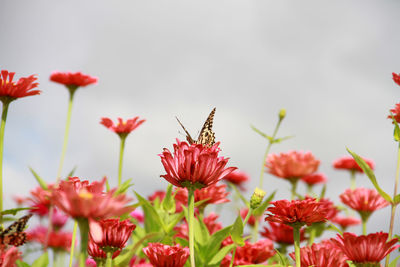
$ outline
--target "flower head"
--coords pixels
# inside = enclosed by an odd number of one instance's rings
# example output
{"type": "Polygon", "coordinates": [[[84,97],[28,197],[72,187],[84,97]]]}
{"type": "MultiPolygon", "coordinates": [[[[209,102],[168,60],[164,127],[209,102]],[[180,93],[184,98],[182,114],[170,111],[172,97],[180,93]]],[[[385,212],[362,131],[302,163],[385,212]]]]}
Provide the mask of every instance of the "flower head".
{"type": "Polygon", "coordinates": [[[400,86],[400,74],[397,74],[393,72],[392,74],[393,76],[393,81],[400,86]]]}
{"type": "Polygon", "coordinates": [[[119,219],[105,219],[99,221],[100,227],[91,228],[90,231],[91,240],[98,246],[105,251],[110,250],[114,252],[117,250],[122,250],[132,233],[132,232],[137,226],[129,222],[129,220],[119,221],[119,219]]]}
{"type": "Polygon", "coordinates": [[[47,245],[46,242],[46,238],[48,233],[48,229],[46,227],[42,226],[38,226],[38,227],[28,232],[27,233],[27,239],[30,241],[38,242],[44,246],[46,246],[50,247],[55,250],[62,251],[69,251],[71,246],[72,238],[72,233],[70,232],[56,231],[51,231],[49,235],[47,241],[47,245]]]}
{"type": "Polygon", "coordinates": [[[234,171],[224,177],[223,180],[230,183],[240,187],[238,188],[244,191],[245,189],[244,184],[251,179],[249,177],[246,173],[239,171],[234,171]]]}
{"type": "Polygon", "coordinates": [[[91,76],[78,72],[73,73],[71,72],[60,72],[56,71],[51,74],[50,79],[51,81],[62,84],[68,87],[68,86],[72,86],[76,88],[79,87],[83,87],[92,84],[97,83],[98,79],[99,78],[91,76]]]}
{"type": "Polygon", "coordinates": [[[54,189],[54,185],[50,184],[52,185],[48,185],[48,190],[46,190],[39,186],[34,189],[30,191],[31,196],[27,198],[26,199],[32,209],[31,208],[30,212],[36,214],[40,216],[45,216],[48,214],[50,206],[51,206],[51,200],[52,190],[54,189]]]}
{"type": "Polygon", "coordinates": [[[103,219],[115,216],[119,216],[125,213],[131,212],[134,208],[127,206],[125,206],[131,199],[122,194],[116,196],[114,195],[116,188],[105,193],[103,191],[105,180],[104,178],[100,183],[96,181],[90,184],[88,181],[82,181],[77,177],[70,177],[69,180],[61,181],[58,188],[53,191],[52,200],[58,208],[73,218],[78,218],[80,217],[92,219],[103,219]]]}
{"type": "Polygon", "coordinates": [[[281,178],[288,179],[300,178],[315,172],[318,169],[320,162],[319,160],[315,159],[314,155],[310,152],[305,153],[298,151],[290,151],[287,153],[271,154],[267,157],[265,165],[267,168],[269,173],[281,178]]]}
{"type": "Polygon", "coordinates": [[[315,173],[301,177],[301,181],[302,181],[308,185],[311,186],[318,184],[325,184],[327,181],[327,179],[325,175],[321,173],[315,173]]]}
{"type": "MultiPolygon", "coordinates": [[[[292,245],[294,244],[293,233],[293,229],[291,226],[284,224],[272,222],[270,221],[269,223],[268,221],[270,228],[264,227],[264,232],[261,232],[261,235],[273,241],[282,245],[292,245]]],[[[301,230],[300,228],[300,242],[306,239],[305,235],[305,231],[303,227],[301,230]]]]}
{"type": "Polygon", "coordinates": [[[174,144],[174,153],[172,154],[169,150],[164,148],[164,151],[159,155],[167,175],[160,175],[172,184],[178,187],[182,187],[201,188],[209,186],[216,183],[237,168],[231,167],[225,168],[228,161],[228,158],[218,157],[218,154],[220,150],[217,143],[211,147],[204,146],[200,144],[195,144],[189,145],[188,143],[177,140],[177,144],[174,144]]]}
{"type": "Polygon", "coordinates": [[[279,200],[270,203],[275,207],[269,207],[266,212],[270,212],[265,219],[267,221],[282,223],[292,226],[301,226],[305,224],[310,225],[316,222],[321,222],[326,220],[327,212],[324,203],[316,201],[316,199],[307,199],[303,200],[294,200],[290,201],[286,200],[279,200]]]}
{"type": "MultiPolygon", "coordinates": [[[[338,235],[336,239],[331,239],[332,243],[340,249],[344,253],[346,257],[354,263],[379,263],[383,258],[394,250],[399,247],[399,245],[395,246],[397,242],[397,238],[387,241],[388,237],[387,233],[380,232],[376,233],[372,233],[368,235],[362,235],[358,236],[352,233],[345,232],[342,236],[338,235]]],[[[379,264],[376,266],[380,266],[379,264]]]]}
{"type": "MultiPolygon", "coordinates": [[[[394,106],[396,107],[392,109],[390,109],[390,113],[391,113],[387,118],[391,120],[392,120],[392,115],[393,117],[396,121],[398,123],[400,123],[400,103],[398,103],[394,106]]],[[[392,123],[394,123],[393,120],[392,123]]]]}
{"type": "Polygon", "coordinates": [[[344,217],[337,215],[332,219],[330,220],[334,223],[338,224],[343,229],[345,229],[350,226],[357,225],[361,224],[361,220],[357,218],[351,217],[344,217]]]}
{"type": "MultiPolygon", "coordinates": [[[[338,159],[333,162],[333,167],[336,169],[342,169],[352,171],[356,171],[362,173],[363,171],[361,168],[354,159],[353,157],[349,156],[344,156],[338,159]]],[[[372,160],[366,159],[364,157],[364,161],[368,164],[371,169],[374,169],[375,165],[373,161],[372,160]]]]}
{"type": "MultiPolygon", "coordinates": [[[[253,243],[245,241],[245,245],[241,247],[239,245],[236,249],[235,258],[233,264],[233,266],[241,265],[245,265],[260,264],[264,262],[275,254],[272,241],[267,239],[263,239],[253,243]]],[[[221,263],[221,267],[228,267],[231,261],[231,256],[227,255],[221,263]]]]}
{"type": "MultiPolygon", "coordinates": [[[[101,262],[105,263],[105,261],[107,257],[106,252],[105,252],[98,246],[93,241],[89,235],[89,240],[87,249],[88,255],[92,257],[96,262],[101,262]]],[[[121,251],[122,250],[115,250],[117,251],[113,252],[112,257],[113,259],[119,255],[121,251]]]]}
{"type": "Polygon", "coordinates": [[[186,247],[183,248],[178,244],[174,246],[165,245],[160,243],[149,243],[147,247],[143,248],[143,251],[149,259],[149,260],[154,266],[161,267],[183,267],[189,256],[189,249],[186,247]]]}
{"type": "Polygon", "coordinates": [[[61,212],[55,208],[54,207],[54,211],[51,220],[51,222],[55,229],[57,230],[63,227],[67,221],[69,217],[69,216],[61,212]]]}
{"type": "Polygon", "coordinates": [[[357,188],[353,190],[351,189],[344,190],[346,191],[340,195],[341,201],[346,205],[360,213],[360,214],[363,219],[367,219],[371,213],[377,210],[385,207],[390,204],[382,197],[381,197],[377,191],[373,189],[361,188],[357,188]]]}
{"type": "Polygon", "coordinates": [[[136,209],[130,213],[130,216],[135,219],[138,221],[136,222],[143,223],[144,221],[144,213],[140,210],[136,209]]]}
{"type": "Polygon", "coordinates": [[[4,102],[4,101],[9,102],[18,98],[40,94],[40,90],[31,90],[37,87],[39,84],[34,82],[38,79],[33,75],[21,78],[16,82],[12,81],[15,74],[14,72],[9,72],[6,70],[2,70],[0,78],[0,100],[4,102]]]}
{"type": "Polygon", "coordinates": [[[12,246],[7,249],[2,248],[0,251],[0,266],[9,267],[17,267],[16,261],[20,259],[22,254],[18,249],[19,248],[15,247],[12,246]]]}
{"type": "Polygon", "coordinates": [[[125,137],[143,123],[146,121],[144,119],[140,120],[139,121],[139,117],[135,117],[131,119],[129,119],[125,122],[121,119],[123,118],[118,118],[118,122],[116,125],[111,119],[103,117],[105,118],[102,118],[100,123],[104,125],[107,128],[121,136],[125,137]]]}

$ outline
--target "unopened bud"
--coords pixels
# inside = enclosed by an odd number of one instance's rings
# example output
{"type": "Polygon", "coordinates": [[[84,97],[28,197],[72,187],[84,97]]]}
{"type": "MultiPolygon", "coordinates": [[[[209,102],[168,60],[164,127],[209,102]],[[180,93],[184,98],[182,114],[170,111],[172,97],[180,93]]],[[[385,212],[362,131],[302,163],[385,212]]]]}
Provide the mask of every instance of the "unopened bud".
{"type": "Polygon", "coordinates": [[[286,113],[286,109],[281,109],[279,113],[279,118],[281,121],[284,117],[285,119],[286,113]]]}
{"type": "Polygon", "coordinates": [[[261,189],[257,187],[256,187],[251,197],[250,201],[250,205],[251,209],[255,209],[261,204],[266,193],[266,192],[261,189]]]}

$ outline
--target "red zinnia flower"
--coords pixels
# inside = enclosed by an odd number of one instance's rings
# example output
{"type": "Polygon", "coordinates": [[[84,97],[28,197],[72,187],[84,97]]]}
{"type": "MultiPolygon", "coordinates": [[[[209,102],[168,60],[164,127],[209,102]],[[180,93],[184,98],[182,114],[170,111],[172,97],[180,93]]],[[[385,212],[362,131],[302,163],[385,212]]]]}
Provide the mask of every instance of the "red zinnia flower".
{"type": "Polygon", "coordinates": [[[308,186],[312,186],[318,184],[323,184],[327,182],[327,179],[325,175],[321,173],[316,173],[301,177],[301,181],[305,182],[308,186]]]}
{"type": "MultiPolygon", "coordinates": [[[[397,123],[400,123],[400,103],[398,103],[396,104],[394,109],[390,109],[391,115],[387,115],[389,116],[387,118],[392,120],[392,115],[394,119],[395,119],[397,123]]],[[[393,121],[392,122],[393,124],[393,121]]]]}
{"type": "MultiPolygon", "coordinates": [[[[203,221],[207,228],[210,235],[211,235],[218,231],[222,229],[222,225],[221,223],[216,221],[217,220],[219,216],[215,213],[211,212],[208,216],[203,219],[203,221]]],[[[174,231],[176,231],[175,237],[179,237],[188,240],[188,225],[186,221],[180,225],[174,227],[174,231]]]]}
{"type": "MultiPolygon", "coordinates": [[[[349,156],[344,156],[334,161],[333,166],[336,169],[342,169],[351,171],[364,172],[354,159],[353,157],[349,156]]],[[[364,161],[368,164],[371,169],[374,169],[375,165],[373,161],[368,159],[365,159],[364,157],[364,161]]]]}
{"type": "MultiPolygon", "coordinates": [[[[250,215],[250,216],[247,223],[251,226],[254,226],[256,221],[256,220],[260,221],[261,217],[257,218],[253,215],[250,215]]],[[[247,208],[244,208],[240,209],[240,216],[244,219],[245,219],[249,211],[249,209],[247,208]]]]}
{"type": "MultiPolygon", "coordinates": [[[[236,249],[235,257],[233,262],[233,266],[242,265],[261,264],[267,260],[275,254],[271,240],[265,239],[260,240],[253,244],[245,240],[245,245],[241,247],[239,245],[236,249]]],[[[231,260],[232,256],[228,254],[221,263],[221,267],[226,267],[230,265],[231,260]]]]}
{"type": "Polygon", "coordinates": [[[50,79],[52,81],[58,83],[63,84],[66,86],[83,87],[92,84],[96,83],[98,80],[98,78],[84,74],[80,72],[70,73],[72,72],[58,72],[56,71],[51,74],[50,79]]]}
{"type": "Polygon", "coordinates": [[[174,246],[170,246],[159,243],[148,243],[147,247],[143,248],[143,251],[149,259],[149,260],[154,266],[161,267],[183,267],[189,256],[189,249],[186,247],[183,248],[178,244],[174,246]]]}
{"type": "MultiPolygon", "coordinates": [[[[96,262],[104,262],[104,264],[107,257],[106,252],[105,252],[98,246],[97,246],[89,236],[88,248],[87,249],[88,255],[92,257],[96,262]]],[[[120,254],[121,250],[115,250],[117,251],[113,252],[112,258],[114,259],[116,257],[120,254]]]]}
{"type": "Polygon", "coordinates": [[[38,227],[28,232],[27,233],[27,239],[30,241],[34,241],[46,246],[53,248],[54,250],[69,251],[71,246],[72,238],[72,233],[70,232],[56,231],[51,231],[48,237],[47,244],[46,243],[46,238],[48,234],[48,230],[46,227],[42,226],[38,226],[38,227]]]}
{"type": "Polygon", "coordinates": [[[27,200],[28,199],[24,197],[19,195],[14,195],[13,194],[12,199],[16,202],[17,206],[22,206],[27,200]]]}
{"type": "Polygon", "coordinates": [[[392,73],[393,77],[393,81],[400,86],[400,74],[392,73]]]}
{"type": "MultiPolygon", "coordinates": [[[[324,209],[326,213],[326,219],[330,220],[334,217],[336,216],[339,211],[336,207],[334,203],[328,199],[326,198],[322,198],[318,200],[318,202],[322,203],[324,209]]],[[[306,195],[306,199],[312,199],[311,197],[307,196],[306,195]]]]}
{"type": "Polygon", "coordinates": [[[165,198],[166,192],[162,190],[157,190],[159,191],[155,191],[152,195],[148,196],[148,200],[152,202],[156,200],[158,197],[159,202],[160,202],[165,198]]]}
{"type": "Polygon", "coordinates": [[[357,188],[353,190],[352,189],[348,189],[343,193],[340,196],[341,201],[346,205],[360,213],[361,217],[364,219],[368,218],[372,212],[385,207],[390,204],[382,197],[381,197],[377,191],[373,189],[361,188],[357,188]]]}
{"type": "Polygon", "coordinates": [[[139,117],[135,117],[131,119],[129,119],[125,122],[121,119],[123,118],[118,118],[118,122],[116,125],[111,119],[103,117],[105,118],[102,118],[100,123],[104,125],[107,128],[121,136],[126,136],[131,132],[134,130],[143,123],[146,121],[144,119],[140,120],[139,121],[139,117]]]}
{"type": "Polygon", "coordinates": [[[98,222],[100,226],[100,228],[95,227],[90,229],[90,233],[91,239],[99,247],[104,250],[111,250],[113,251],[118,250],[122,250],[132,233],[132,232],[136,227],[136,225],[129,222],[129,220],[119,221],[119,219],[106,219],[98,222]]]}
{"type": "Polygon", "coordinates": [[[30,204],[31,209],[30,212],[36,214],[40,216],[44,216],[48,214],[50,206],[51,206],[51,199],[52,191],[54,186],[51,184],[52,185],[48,185],[49,190],[46,190],[39,186],[34,189],[30,191],[31,197],[26,198],[26,199],[30,204]]]}
{"type": "Polygon", "coordinates": [[[17,260],[21,259],[21,256],[23,254],[19,251],[17,247],[13,247],[13,246],[6,249],[4,247],[0,249],[0,266],[9,267],[17,267],[16,262],[17,260]]]}
{"type": "Polygon", "coordinates": [[[51,219],[51,222],[55,229],[57,230],[63,227],[67,221],[69,217],[69,216],[65,214],[54,208],[54,212],[51,219]]]}
{"type": "MultiPolygon", "coordinates": [[[[268,222],[271,228],[264,227],[264,232],[261,232],[261,235],[267,238],[272,240],[277,243],[283,245],[292,245],[294,244],[293,233],[293,229],[291,226],[284,224],[272,222],[268,222]]],[[[300,230],[300,242],[306,239],[305,234],[305,229],[303,228],[301,229],[300,230]]]]}
{"type": "Polygon", "coordinates": [[[177,144],[174,144],[174,153],[172,154],[169,150],[164,148],[164,150],[160,156],[167,175],[160,175],[172,184],[178,187],[185,187],[200,188],[209,186],[216,183],[237,168],[231,167],[225,168],[228,161],[228,158],[218,157],[218,154],[220,150],[217,143],[211,147],[204,146],[200,144],[195,144],[189,145],[188,143],[177,140],[177,144]]]}
{"type": "Polygon", "coordinates": [[[366,236],[362,235],[358,236],[352,233],[345,232],[342,236],[338,235],[336,239],[330,239],[353,263],[375,263],[379,266],[379,262],[387,255],[397,248],[399,247],[399,245],[395,246],[397,242],[397,238],[387,241],[388,237],[387,233],[380,232],[376,233],[372,233],[366,236]]]}
{"type": "Polygon", "coordinates": [[[303,200],[294,200],[290,201],[286,200],[279,200],[270,203],[275,207],[270,207],[266,210],[271,213],[264,219],[267,221],[282,223],[292,226],[297,225],[301,226],[305,224],[310,225],[316,222],[321,222],[326,220],[327,212],[324,203],[316,201],[316,199],[307,199],[303,200]]]}
{"type": "MultiPolygon", "coordinates": [[[[332,244],[328,241],[317,244],[312,244],[312,246],[307,246],[300,249],[300,255],[301,267],[307,267],[311,266],[316,267],[348,267],[348,264],[346,262],[347,258],[343,254],[343,253],[332,244]]],[[[289,253],[290,257],[295,261],[295,253],[289,253]]]]}
{"type": "Polygon", "coordinates": [[[239,171],[234,171],[224,177],[223,180],[233,184],[237,186],[242,190],[245,190],[244,184],[251,179],[249,177],[246,173],[239,171]]]}
{"type": "Polygon", "coordinates": [[[149,263],[147,263],[145,259],[142,259],[138,258],[136,255],[132,257],[129,263],[129,267],[153,267],[153,265],[149,263]]]}
{"type": "Polygon", "coordinates": [[[61,181],[58,188],[53,191],[52,200],[56,206],[67,214],[74,218],[83,217],[93,219],[103,219],[115,216],[119,216],[125,213],[131,212],[134,208],[127,206],[125,206],[131,199],[122,194],[115,196],[114,194],[117,189],[113,189],[105,193],[103,191],[105,180],[104,178],[100,183],[96,181],[90,184],[88,181],[82,181],[77,177],[71,177],[66,181],[61,181]]]}
{"type": "Polygon", "coordinates": [[[340,225],[343,230],[350,226],[357,225],[361,224],[361,220],[357,218],[351,217],[342,217],[338,215],[332,219],[331,220],[332,222],[337,224],[340,225]]]}
{"type": "Polygon", "coordinates": [[[281,178],[288,179],[300,178],[315,172],[318,168],[320,161],[316,159],[310,151],[305,153],[298,151],[289,151],[288,153],[270,154],[267,158],[265,165],[268,169],[268,172],[276,176],[281,178]]]}
{"type": "Polygon", "coordinates": [[[34,74],[30,76],[21,78],[16,82],[12,81],[15,74],[14,72],[9,72],[6,70],[2,70],[0,78],[0,100],[9,102],[18,98],[40,94],[40,90],[31,90],[37,87],[39,83],[34,83],[37,79],[34,74]]]}

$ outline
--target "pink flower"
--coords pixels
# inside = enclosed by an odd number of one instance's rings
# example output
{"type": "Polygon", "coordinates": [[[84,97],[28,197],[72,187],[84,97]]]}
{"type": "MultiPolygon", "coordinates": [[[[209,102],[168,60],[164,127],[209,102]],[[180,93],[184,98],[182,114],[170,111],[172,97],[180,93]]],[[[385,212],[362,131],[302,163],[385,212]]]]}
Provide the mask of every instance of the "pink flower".
{"type": "Polygon", "coordinates": [[[268,172],[278,177],[286,179],[296,179],[313,173],[319,168],[320,161],[315,158],[311,152],[307,152],[305,153],[297,151],[289,151],[288,153],[270,154],[267,158],[265,165],[268,169],[268,172]]]}
{"type": "Polygon", "coordinates": [[[54,212],[52,216],[52,224],[56,230],[57,230],[63,227],[67,221],[69,217],[69,216],[61,212],[54,208],[54,212]]]}
{"type": "MultiPolygon", "coordinates": [[[[56,231],[52,231],[49,235],[47,243],[47,246],[53,248],[54,250],[65,251],[69,251],[71,246],[72,238],[72,233],[70,232],[56,231]]],[[[27,233],[27,239],[30,241],[38,242],[44,246],[46,246],[46,238],[48,233],[48,229],[43,226],[39,226],[34,229],[28,232],[27,233]]]]}
{"type": "MultiPolygon", "coordinates": [[[[273,243],[267,239],[260,240],[253,244],[245,240],[245,245],[241,247],[239,245],[236,249],[235,258],[232,266],[242,265],[246,265],[259,264],[263,263],[275,254],[273,247],[273,243]]],[[[230,263],[232,257],[228,254],[221,263],[221,267],[229,267],[230,263]]]]}
{"type": "MultiPolygon", "coordinates": [[[[336,169],[342,169],[351,171],[364,172],[354,159],[353,157],[349,156],[344,156],[334,161],[333,166],[336,169]]],[[[365,162],[368,164],[371,169],[374,169],[375,165],[373,161],[368,159],[365,159],[364,157],[365,162]]]]}
{"type": "Polygon", "coordinates": [[[149,260],[154,266],[161,267],[183,267],[189,256],[189,250],[187,247],[183,248],[178,244],[174,246],[165,245],[160,243],[148,243],[147,247],[143,248],[143,251],[149,259],[149,260]]]}
{"type": "Polygon", "coordinates": [[[45,216],[48,214],[50,206],[51,206],[51,199],[52,191],[54,187],[55,186],[51,184],[47,186],[49,187],[48,191],[39,186],[34,189],[30,191],[31,197],[26,198],[27,202],[29,203],[32,208],[29,212],[36,214],[40,216],[45,216]]]}
{"type": "Polygon", "coordinates": [[[240,189],[244,191],[245,189],[244,184],[251,179],[249,177],[246,173],[239,171],[234,171],[224,177],[223,180],[227,182],[231,183],[239,187],[240,189]]]}
{"type": "Polygon", "coordinates": [[[90,184],[88,181],[82,181],[77,177],[71,177],[66,181],[61,181],[58,188],[53,191],[52,199],[55,205],[61,210],[73,218],[78,218],[80,217],[92,219],[103,219],[124,214],[132,211],[133,207],[125,206],[131,199],[122,194],[115,196],[116,188],[105,193],[103,191],[105,180],[104,178],[100,183],[96,181],[90,184]]]}
{"type": "MultiPolygon", "coordinates": [[[[264,232],[261,233],[261,235],[280,244],[285,245],[292,245],[294,244],[293,233],[293,229],[291,226],[284,224],[272,222],[270,220],[269,224],[270,228],[264,227],[264,232]]],[[[300,228],[300,242],[306,239],[305,236],[305,231],[303,227],[301,230],[300,228]]]]}
{"type": "Polygon", "coordinates": [[[40,90],[31,90],[37,87],[39,84],[34,82],[38,79],[33,75],[27,77],[20,78],[17,82],[12,81],[15,74],[14,72],[9,72],[6,70],[2,70],[0,78],[0,100],[4,102],[5,101],[9,102],[18,98],[40,94],[40,90]]]}
{"type": "Polygon", "coordinates": [[[92,84],[97,83],[98,79],[99,78],[91,76],[78,72],[73,73],[71,72],[58,72],[56,71],[51,74],[50,79],[51,81],[65,85],[65,86],[82,87],[92,84]]]}
{"type": "Polygon", "coordinates": [[[310,225],[316,222],[321,222],[326,220],[327,212],[324,203],[319,202],[314,199],[307,199],[303,200],[294,200],[290,201],[286,200],[279,200],[270,203],[275,207],[269,207],[266,212],[270,212],[265,219],[267,221],[282,223],[292,226],[295,225],[299,225],[301,226],[305,224],[310,225]]]}
{"type": "MultiPolygon", "coordinates": [[[[386,117],[391,120],[392,120],[392,115],[393,117],[396,121],[398,123],[400,123],[400,103],[398,103],[396,104],[394,109],[390,109],[391,114],[386,117]]],[[[393,124],[393,121],[392,122],[393,124]]]]}
{"type": "Polygon", "coordinates": [[[225,168],[228,161],[228,159],[217,156],[220,150],[218,147],[219,143],[217,143],[211,147],[204,146],[200,144],[195,144],[189,145],[188,143],[177,140],[177,144],[174,144],[174,153],[172,154],[169,150],[164,148],[164,151],[159,155],[167,175],[160,175],[172,184],[178,187],[185,187],[200,188],[209,186],[216,183],[237,168],[231,167],[225,168]]]}
{"type": "MultiPolygon", "coordinates": [[[[98,246],[97,246],[89,236],[88,248],[87,249],[88,255],[92,257],[96,262],[104,262],[104,264],[107,257],[106,253],[98,246]]],[[[117,251],[113,252],[112,258],[114,259],[116,257],[120,254],[121,250],[115,250],[117,251]]]]}
{"type": "Polygon", "coordinates": [[[125,136],[125,137],[143,123],[146,121],[144,119],[140,120],[139,121],[139,117],[135,117],[131,119],[129,119],[125,122],[121,119],[123,118],[118,118],[118,122],[116,125],[111,119],[103,117],[105,118],[102,118],[100,123],[104,125],[107,128],[121,136],[125,136]]]}
{"type": "Polygon", "coordinates": [[[143,223],[144,221],[144,213],[140,210],[135,209],[135,210],[130,213],[130,216],[136,219],[139,223],[143,223]]]}
{"type": "Polygon", "coordinates": [[[100,224],[100,228],[95,227],[90,229],[90,237],[93,242],[103,250],[121,250],[125,246],[133,231],[137,226],[129,222],[129,220],[119,221],[119,219],[105,219],[98,222],[100,224]]]}
{"type": "Polygon", "coordinates": [[[301,181],[302,181],[308,185],[308,186],[312,186],[318,184],[325,184],[327,181],[327,179],[325,175],[321,173],[315,173],[301,177],[301,181]]]}
{"type": "Polygon", "coordinates": [[[392,74],[393,76],[393,81],[400,86],[400,74],[397,74],[393,72],[392,74]]]}
{"type": "Polygon", "coordinates": [[[22,259],[21,258],[22,253],[19,251],[17,247],[10,247],[7,249],[6,249],[3,247],[0,251],[0,266],[9,267],[17,267],[16,262],[18,259],[22,259]]]}
{"type": "Polygon", "coordinates": [[[399,245],[395,246],[397,242],[397,238],[387,241],[388,237],[387,233],[380,232],[376,233],[372,233],[368,235],[362,235],[358,236],[352,233],[345,232],[343,236],[337,235],[337,239],[331,239],[332,243],[333,243],[344,253],[347,258],[355,263],[374,263],[378,264],[383,258],[394,250],[399,247],[399,245]]]}

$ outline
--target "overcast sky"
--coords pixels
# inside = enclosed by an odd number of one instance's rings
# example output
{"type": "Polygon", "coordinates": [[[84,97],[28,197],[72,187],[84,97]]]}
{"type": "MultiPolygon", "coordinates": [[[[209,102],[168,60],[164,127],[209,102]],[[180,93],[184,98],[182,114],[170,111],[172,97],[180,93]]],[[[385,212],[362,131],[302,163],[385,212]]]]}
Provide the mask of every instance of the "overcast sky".
{"type": "MultiPolygon", "coordinates": [[[[50,183],[55,180],[60,155],[66,115],[68,94],[62,86],[48,81],[52,71],[79,71],[99,77],[98,84],[79,89],[74,102],[70,140],[65,162],[64,175],[77,165],[76,176],[94,181],[106,175],[116,184],[119,141],[117,136],[99,124],[101,117],[145,118],[146,122],[131,134],[127,141],[123,178],[134,178],[135,190],[146,195],[167,185],[158,175],[164,174],[158,155],[164,147],[171,148],[176,138],[185,139],[174,117],[178,117],[195,137],[213,106],[217,108],[214,125],[217,140],[221,141],[222,155],[230,157],[230,165],[247,172],[252,178],[247,196],[257,184],[261,162],[267,142],[249,128],[251,124],[268,133],[272,133],[280,108],[286,108],[287,114],[278,136],[295,135],[293,139],[272,147],[272,153],[294,150],[311,151],[321,161],[320,170],[329,178],[327,195],[339,204],[339,195],[350,185],[347,173],[332,170],[332,161],[346,154],[345,146],[376,162],[376,174],[382,187],[392,195],[397,151],[392,137],[393,125],[386,119],[389,109],[399,102],[400,88],[391,80],[392,72],[400,73],[399,1],[200,1],[109,1],[105,0],[69,1],[26,1],[2,0],[0,12],[0,68],[15,71],[17,77],[38,74],[41,95],[21,99],[11,104],[5,133],[4,180],[5,195],[9,198],[14,194],[27,194],[36,183],[27,167],[32,167],[50,183]]],[[[368,232],[388,229],[390,210],[386,208],[372,216],[368,226],[368,232]]],[[[269,192],[279,188],[278,198],[289,197],[289,183],[267,174],[264,188],[269,192]]],[[[366,177],[358,176],[357,185],[373,188],[366,177]]],[[[398,215],[395,228],[400,229],[398,215]]],[[[6,208],[15,204],[7,201],[6,208]]]]}

